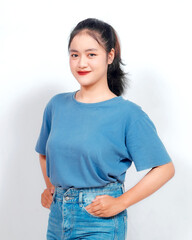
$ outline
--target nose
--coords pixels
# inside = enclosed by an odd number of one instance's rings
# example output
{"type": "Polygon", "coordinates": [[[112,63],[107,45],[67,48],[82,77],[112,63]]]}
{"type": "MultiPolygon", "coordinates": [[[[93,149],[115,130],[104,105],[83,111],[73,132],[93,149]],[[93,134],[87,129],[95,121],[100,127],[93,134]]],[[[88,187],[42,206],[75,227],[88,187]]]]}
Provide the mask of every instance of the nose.
{"type": "Polygon", "coordinates": [[[88,67],[87,66],[87,61],[85,56],[81,56],[79,59],[79,60],[78,64],[80,68],[88,67]]]}

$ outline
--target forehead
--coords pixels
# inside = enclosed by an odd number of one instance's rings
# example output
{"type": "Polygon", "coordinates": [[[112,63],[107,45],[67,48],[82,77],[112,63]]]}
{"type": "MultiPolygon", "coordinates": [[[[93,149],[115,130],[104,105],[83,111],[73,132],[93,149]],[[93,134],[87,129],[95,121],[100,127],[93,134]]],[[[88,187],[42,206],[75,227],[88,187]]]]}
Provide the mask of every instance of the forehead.
{"type": "Polygon", "coordinates": [[[103,51],[103,49],[95,39],[89,35],[85,33],[80,33],[76,35],[71,42],[69,50],[70,52],[79,51],[103,51]]]}

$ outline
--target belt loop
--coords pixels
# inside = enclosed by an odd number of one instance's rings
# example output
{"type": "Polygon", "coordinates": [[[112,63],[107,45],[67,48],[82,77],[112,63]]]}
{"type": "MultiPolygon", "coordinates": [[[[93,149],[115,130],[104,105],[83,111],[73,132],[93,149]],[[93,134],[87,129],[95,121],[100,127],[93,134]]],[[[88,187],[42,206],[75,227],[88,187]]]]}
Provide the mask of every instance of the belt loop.
{"type": "Polygon", "coordinates": [[[123,182],[122,185],[121,185],[123,193],[125,193],[125,187],[123,182]]]}
{"type": "Polygon", "coordinates": [[[83,193],[80,189],[79,196],[79,206],[82,207],[82,195],[83,193]]]}
{"type": "Polygon", "coordinates": [[[56,189],[55,189],[52,197],[52,201],[55,202],[56,189]]]}

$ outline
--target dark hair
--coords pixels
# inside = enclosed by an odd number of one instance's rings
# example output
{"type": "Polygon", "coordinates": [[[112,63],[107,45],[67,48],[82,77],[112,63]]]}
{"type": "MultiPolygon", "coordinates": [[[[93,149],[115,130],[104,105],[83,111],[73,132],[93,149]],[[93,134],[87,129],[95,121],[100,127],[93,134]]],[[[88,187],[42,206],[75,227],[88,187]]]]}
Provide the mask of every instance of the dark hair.
{"type": "Polygon", "coordinates": [[[108,65],[107,78],[109,88],[112,92],[118,96],[122,95],[128,86],[127,78],[125,77],[127,73],[126,73],[122,70],[120,65],[126,65],[122,62],[121,57],[121,52],[120,45],[116,31],[115,31],[111,25],[100,20],[93,18],[88,18],[78,23],[74,29],[72,31],[69,38],[68,48],[68,52],[69,50],[71,42],[75,36],[83,30],[89,35],[95,39],[101,46],[103,46],[106,51],[106,54],[110,53],[111,49],[114,48],[115,52],[115,54],[114,59],[112,63],[108,65]]]}

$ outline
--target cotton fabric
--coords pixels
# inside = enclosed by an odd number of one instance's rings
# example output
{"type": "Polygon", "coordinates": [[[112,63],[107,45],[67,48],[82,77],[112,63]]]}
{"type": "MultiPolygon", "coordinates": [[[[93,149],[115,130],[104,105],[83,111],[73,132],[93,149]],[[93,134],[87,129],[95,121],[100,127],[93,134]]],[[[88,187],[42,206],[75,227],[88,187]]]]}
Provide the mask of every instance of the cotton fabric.
{"type": "Polygon", "coordinates": [[[46,156],[46,167],[47,175],[54,186],[60,186],[65,189],[71,187],[80,188],[104,186],[109,183],[118,181],[122,183],[124,182],[126,172],[133,162],[137,171],[148,169],[157,166],[165,164],[172,161],[168,153],[157,132],[155,125],[149,117],[140,106],[133,102],[120,96],[115,97],[105,101],[94,103],[85,103],[77,101],[74,97],[77,91],[60,93],[52,97],[45,106],[42,123],[39,136],[35,147],[35,151],[46,156]]]}

